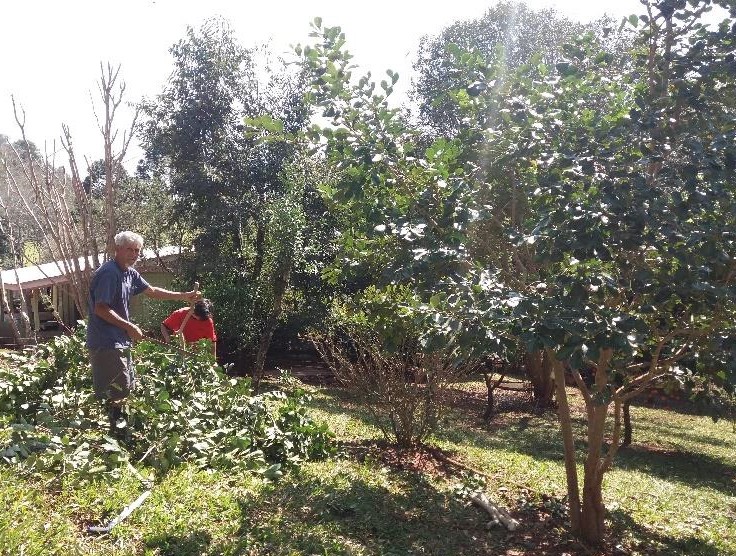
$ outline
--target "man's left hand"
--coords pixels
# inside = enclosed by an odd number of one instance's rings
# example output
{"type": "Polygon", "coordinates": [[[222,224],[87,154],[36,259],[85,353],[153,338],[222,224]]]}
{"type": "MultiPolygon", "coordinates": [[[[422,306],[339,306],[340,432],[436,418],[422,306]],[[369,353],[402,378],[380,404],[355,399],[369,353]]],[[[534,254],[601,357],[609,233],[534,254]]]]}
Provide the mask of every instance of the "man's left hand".
{"type": "Polygon", "coordinates": [[[191,291],[182,293],[185,300],[191,302],[189,303],[193,303],[203,298],[201,292],[197,289],[191,291]]]}

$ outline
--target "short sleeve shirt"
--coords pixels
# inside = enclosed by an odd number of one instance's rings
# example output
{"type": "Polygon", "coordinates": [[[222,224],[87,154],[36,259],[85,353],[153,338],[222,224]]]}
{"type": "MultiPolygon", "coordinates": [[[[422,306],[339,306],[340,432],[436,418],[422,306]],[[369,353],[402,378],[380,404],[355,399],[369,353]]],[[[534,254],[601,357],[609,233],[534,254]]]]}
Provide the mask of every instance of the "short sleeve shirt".
{"type": "MultiPolygon", "coordinates": [[[[188,320],[183,332],[184,338],[186,342],[195,342],[201,339],[208,339],[215,342],[217,338],[214,326],[213,319],[209,318],[205,320],[198,320],[193,316],[188,320]]],[[[184,319],[189,310],[188,308],[183,308],[175,311],[162,322],[166,327],[175,332],[179,330],[184,319]]]]}
{"type": "Polygon", "coordinates": [[[150,287],[146,280],[142,277],[138,271],[132,268],[123,271],[114,259],[104,263],[94,274],[90,285],[89,304],[89,322],[87,332],[87,347],[96,349],[105,348],[124,348],[130,346],[131,340],[124,330],[103,320],[95,314],[94,309],[97,303],[108,305],[112,310],[125,320],[130,320],[130,298],[141,293],[150,287]]]}

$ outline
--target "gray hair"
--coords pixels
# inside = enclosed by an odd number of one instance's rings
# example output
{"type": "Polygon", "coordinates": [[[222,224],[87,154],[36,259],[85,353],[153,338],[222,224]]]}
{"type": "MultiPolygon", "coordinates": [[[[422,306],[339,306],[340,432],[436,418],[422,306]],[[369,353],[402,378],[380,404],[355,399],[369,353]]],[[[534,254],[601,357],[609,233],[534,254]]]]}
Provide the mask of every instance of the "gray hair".
{"type": "Polygon", "coordinates": [[[117,246],[137,245],[142,248],[144,241],[141,235],[131,231],[122,231],[117,234],[114,239],[116,247],[117,246]]]}

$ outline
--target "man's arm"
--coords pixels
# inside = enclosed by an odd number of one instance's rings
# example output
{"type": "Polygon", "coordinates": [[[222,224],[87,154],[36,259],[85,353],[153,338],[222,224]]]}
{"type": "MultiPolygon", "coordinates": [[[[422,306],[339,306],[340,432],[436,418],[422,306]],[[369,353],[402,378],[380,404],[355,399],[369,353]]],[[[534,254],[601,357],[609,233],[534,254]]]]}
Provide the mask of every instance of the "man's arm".
{"type": "Polygon", "coordinates": [[[143,338],[143,334],[140,328],[136,325],[128,321],[123,318],[106,304],[102,303],[96,303],[94,309],[95,315],[108,323],[124,330],[130,338],[137,341],[143,338]]]}
{"type": "Polygon", "coordinates": [[[179,300],[191,302],[195,302],[202,297],[200,292],[198,290],[194,290],[186,292],[177,292],[154,286],[149,286],[144,292],[148,298],[163,300],[179,300]]]}

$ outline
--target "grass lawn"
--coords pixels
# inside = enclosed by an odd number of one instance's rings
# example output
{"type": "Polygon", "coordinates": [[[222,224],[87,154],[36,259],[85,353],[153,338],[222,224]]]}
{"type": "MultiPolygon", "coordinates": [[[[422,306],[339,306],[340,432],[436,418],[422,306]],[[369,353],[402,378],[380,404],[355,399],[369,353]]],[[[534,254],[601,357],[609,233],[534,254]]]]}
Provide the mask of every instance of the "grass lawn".
{"type": "MultiPolygon", "coordinates": [[[[181,466],[158,478],[149,499],[109,535],[89,536],[83,532],[85,526],[114,516],[142,492],[141,483],[127,470],[119,480],[108,483],[61,485],[47,477],[18,477],[10,467],[0,466],[0,550],[3,554],[194,555],[365,555],[596,554],[569,537],[564,530],[564,474],[560,436],[554,414],[535,416],[512,404],[488,424],[479,420],[484,387],[479,383],[457,384],[453,410],[431,442],[451,458],[491,476],[484,489],[492,498],[507,505],[523,525],[513,533],[487,525],[488,516],[455,494],[463,479],[457,468],[424,453],[398,454],[382,443],[368,413],[340,389],[316,388],[309,408],[317,418],[328,422],[342,444],[339,456],[326,462],[311,462],[274,484],[254,475],[181,466]]],[[[662,409],[632,407],[634,445],[621,451],[604,484],[604,496],[609,512],[608,554],[736,555],[736,433],[732,424],[662,409]]]]}

